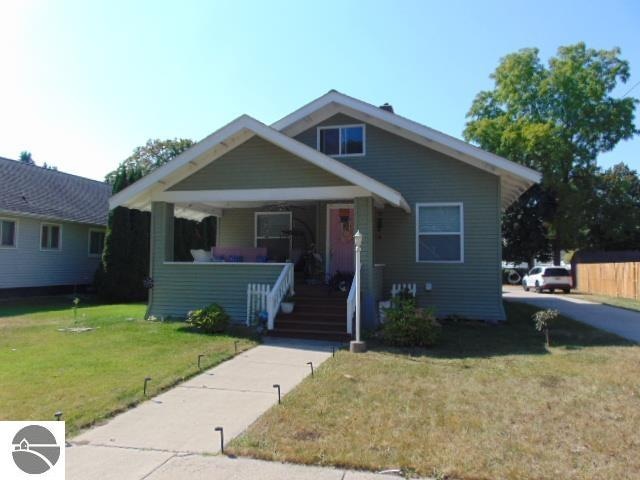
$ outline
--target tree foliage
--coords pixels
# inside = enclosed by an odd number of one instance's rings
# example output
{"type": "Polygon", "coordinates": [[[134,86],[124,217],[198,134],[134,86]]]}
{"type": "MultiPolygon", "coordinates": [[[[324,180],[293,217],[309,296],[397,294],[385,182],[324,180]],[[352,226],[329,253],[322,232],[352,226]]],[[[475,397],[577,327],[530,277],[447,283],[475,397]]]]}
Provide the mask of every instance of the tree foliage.
{"type": "Polygon", "coordinates": [[[32,154],[28,151],[21,151],[19,157],[19,161],[23,163],[31,165],[35,165],[35,163],[33,159],[32,158],[32,154]]]}
{"type": "Polygon", "coordinates": [[[606,170],[597,176],[592,206],[588,220],[588,248],[600,250],[627,250],[640,248],[640,179],[636,171],[632,170],[624,163],[620,163],[606,170]]]}
{"type": "MultiPolygon", "coordinates": [[[[109,222],[101,265],[96,275],[96,285],[102,298],[111,301],[125,301],[144,300],[148,294],[143,282],[149,271],[150,225],[150,213],[119,207],[110,212],[109,222]]],[[[117,169],[107,175],[106,180],[113,185],[113,193],[117,193],[189,148],[194,143],[186,138],[172,140],[149,140],[144,146],[136,148],[131,156],[121,163],[117,169]]],[[[215,243],[215,219],[207,218],[202,222],[179,219],[175,219],[175,260],[191,260],[189,249],[194,248],[208,248],[215,243]]]]}
{"type": "Polygon", "coordinates": [[[138,179],[166,163],[194,145],[193,141],[189,139],[179,138],[165,140],[155,139],[149,139],[146,144],[135,148],[131,156],[124,160],[117,169],[107,174],[106,179],[107,183],[114,185],[114,191],[120,191],[124,186],[120,185],[116,185],[116,182],[123,181],[123,177],[118,175],[118,170],[124,169],[127,174],[124,181],[127,185],[133,183],[131,179],[138,179]]]}
{"type": "Polygon", "coordinates": [[[468,120],[464,133],[465,138],[492,152],[542,172],[543,179],[540,191],[522,198],[507,211],[503,220],[506,245],[517,245],[517,237],[537,239],[527,249],[543,255],[551,247],[557,259],[561,250],[586,244],[586,222],[593,197],[598,154],[611,150],[619,141],[631,138],[637,131],[633,123],[636,98],[615,98],[612,94],[615,87],[629,79],[629,64],[620,57],[620,49],[598,50],[586,48],[584,42],[559,48],[556,56],[550,59],[548,65],[542,65],[537,48],[524,49],[504,57],[491,77],[495,83],[493,90],[479,92],[467,114],[468,120]],[[545,235],[540,235],[541,224],[545,235]]]}

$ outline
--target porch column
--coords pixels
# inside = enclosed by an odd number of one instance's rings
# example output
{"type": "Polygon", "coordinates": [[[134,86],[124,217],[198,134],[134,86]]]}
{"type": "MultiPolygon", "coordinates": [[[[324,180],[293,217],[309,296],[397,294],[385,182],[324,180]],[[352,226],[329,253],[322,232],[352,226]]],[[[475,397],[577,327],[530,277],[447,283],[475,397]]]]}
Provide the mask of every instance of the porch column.
{"type": "Polygon", "coordinates": [[[174,204],[163,202],[152,202],[151,211],[151,236],[150,241],[151,259],[150,263],[152,271],[152,277],[154,269],[161,268],[163,261],[172,261],[174,258],[174,204]]]}
{"type": "Polygon", "coordinates": [[[361,303],[362,325],[366,328],[372,328],[376,327],[375,302],[374,273],[373,255],[374,215],[374,205],[372,197],[359,197],[354,199],[355,219],[355,231],[360,231],[363,236],[363,240],[361,250],[361,303]]]}

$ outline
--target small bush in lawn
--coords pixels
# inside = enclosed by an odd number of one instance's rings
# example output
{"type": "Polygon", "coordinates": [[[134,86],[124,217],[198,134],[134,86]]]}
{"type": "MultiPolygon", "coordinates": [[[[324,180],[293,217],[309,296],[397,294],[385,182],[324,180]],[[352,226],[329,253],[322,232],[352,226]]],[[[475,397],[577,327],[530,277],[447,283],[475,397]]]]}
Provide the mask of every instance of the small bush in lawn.
{"type": "Polygon", "coordinates": [[[440,337],[441,327],[434,314],[434,310],[417,308],[414,296],[395,297],[392,303],[392,307],[385,310],[386,318],[382,326],[380,333],[383,342],[390,345],[402,347],[425,347],[434,345],[440,337]]]}
{"type": "Polygon", "coordinates": [[[188,312],[187,322],[206,333],[221,333],[225,331],[229,325],[230,317],[220,305],[216,304],[212,304],[204,308],[188,312]]]}
{"type": "Polygon", "coordinates": [[[535,323],[535,328],[539,331],[543,331],[545,335],[546,342],[546,346],[549,347],[550,345],[549,327],[557,318],[559,314],[558,310],[552,309],[548,309],[544,310],[541,310],[535,313],[532,318],[535,323]]]}

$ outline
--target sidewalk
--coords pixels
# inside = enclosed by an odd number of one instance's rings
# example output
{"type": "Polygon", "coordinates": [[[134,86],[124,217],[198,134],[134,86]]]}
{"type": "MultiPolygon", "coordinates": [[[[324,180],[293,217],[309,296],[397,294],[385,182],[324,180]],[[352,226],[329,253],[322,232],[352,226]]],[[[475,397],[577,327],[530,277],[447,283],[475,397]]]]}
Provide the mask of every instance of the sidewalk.
{"type": "Polygon", "coordinates": [[[316,368],[331,356],[332,343],[295,340],[269,339],[267,343],[245,352],[114,418],[107,423],[87,431],[71,440],[66,452],[66,472],[68,480],[127,480],[188,478],[193,479],[253,479],[257,478],[344,479],[385,478],[379,475],[328,468],[302,466],[246,459],[233,459],[219,454],[221,438],[214,428],[221,425],[224,429],[225,443],[241,433],[263,413],[277,402],[277,393],[272,384],[279,384],[283,396],[310,374],[309,361],[316,368]]]}
{"type": "Polygon", "coordinates": [[[397,480],[402,477],[394,475],[384,475],[325,467],[307,466],[264,461],[245,458],[232,458],[222,455],[178,454],[174,453],[112,447],[76,446],[67,450],[67,479],[116,480],[122,479],[167,480],[183,479],[194,480],[284,480],[292,479],[299,480],[397,480]],[[82,459],[84,465],[80,472],[78,459],[82,459]]]}

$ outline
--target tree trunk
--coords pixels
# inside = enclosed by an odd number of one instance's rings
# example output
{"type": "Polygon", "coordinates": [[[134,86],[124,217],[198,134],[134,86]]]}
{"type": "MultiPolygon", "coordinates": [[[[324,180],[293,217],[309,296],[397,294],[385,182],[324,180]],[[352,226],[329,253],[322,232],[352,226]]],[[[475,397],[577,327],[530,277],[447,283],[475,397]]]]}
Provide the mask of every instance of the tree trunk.
{"type": "Polygon", "coordinates": [[[561,249],[556,245],[554,245],[553,250],[553,262],[554,266],[560,266],[561,262],[561,249]]]}

